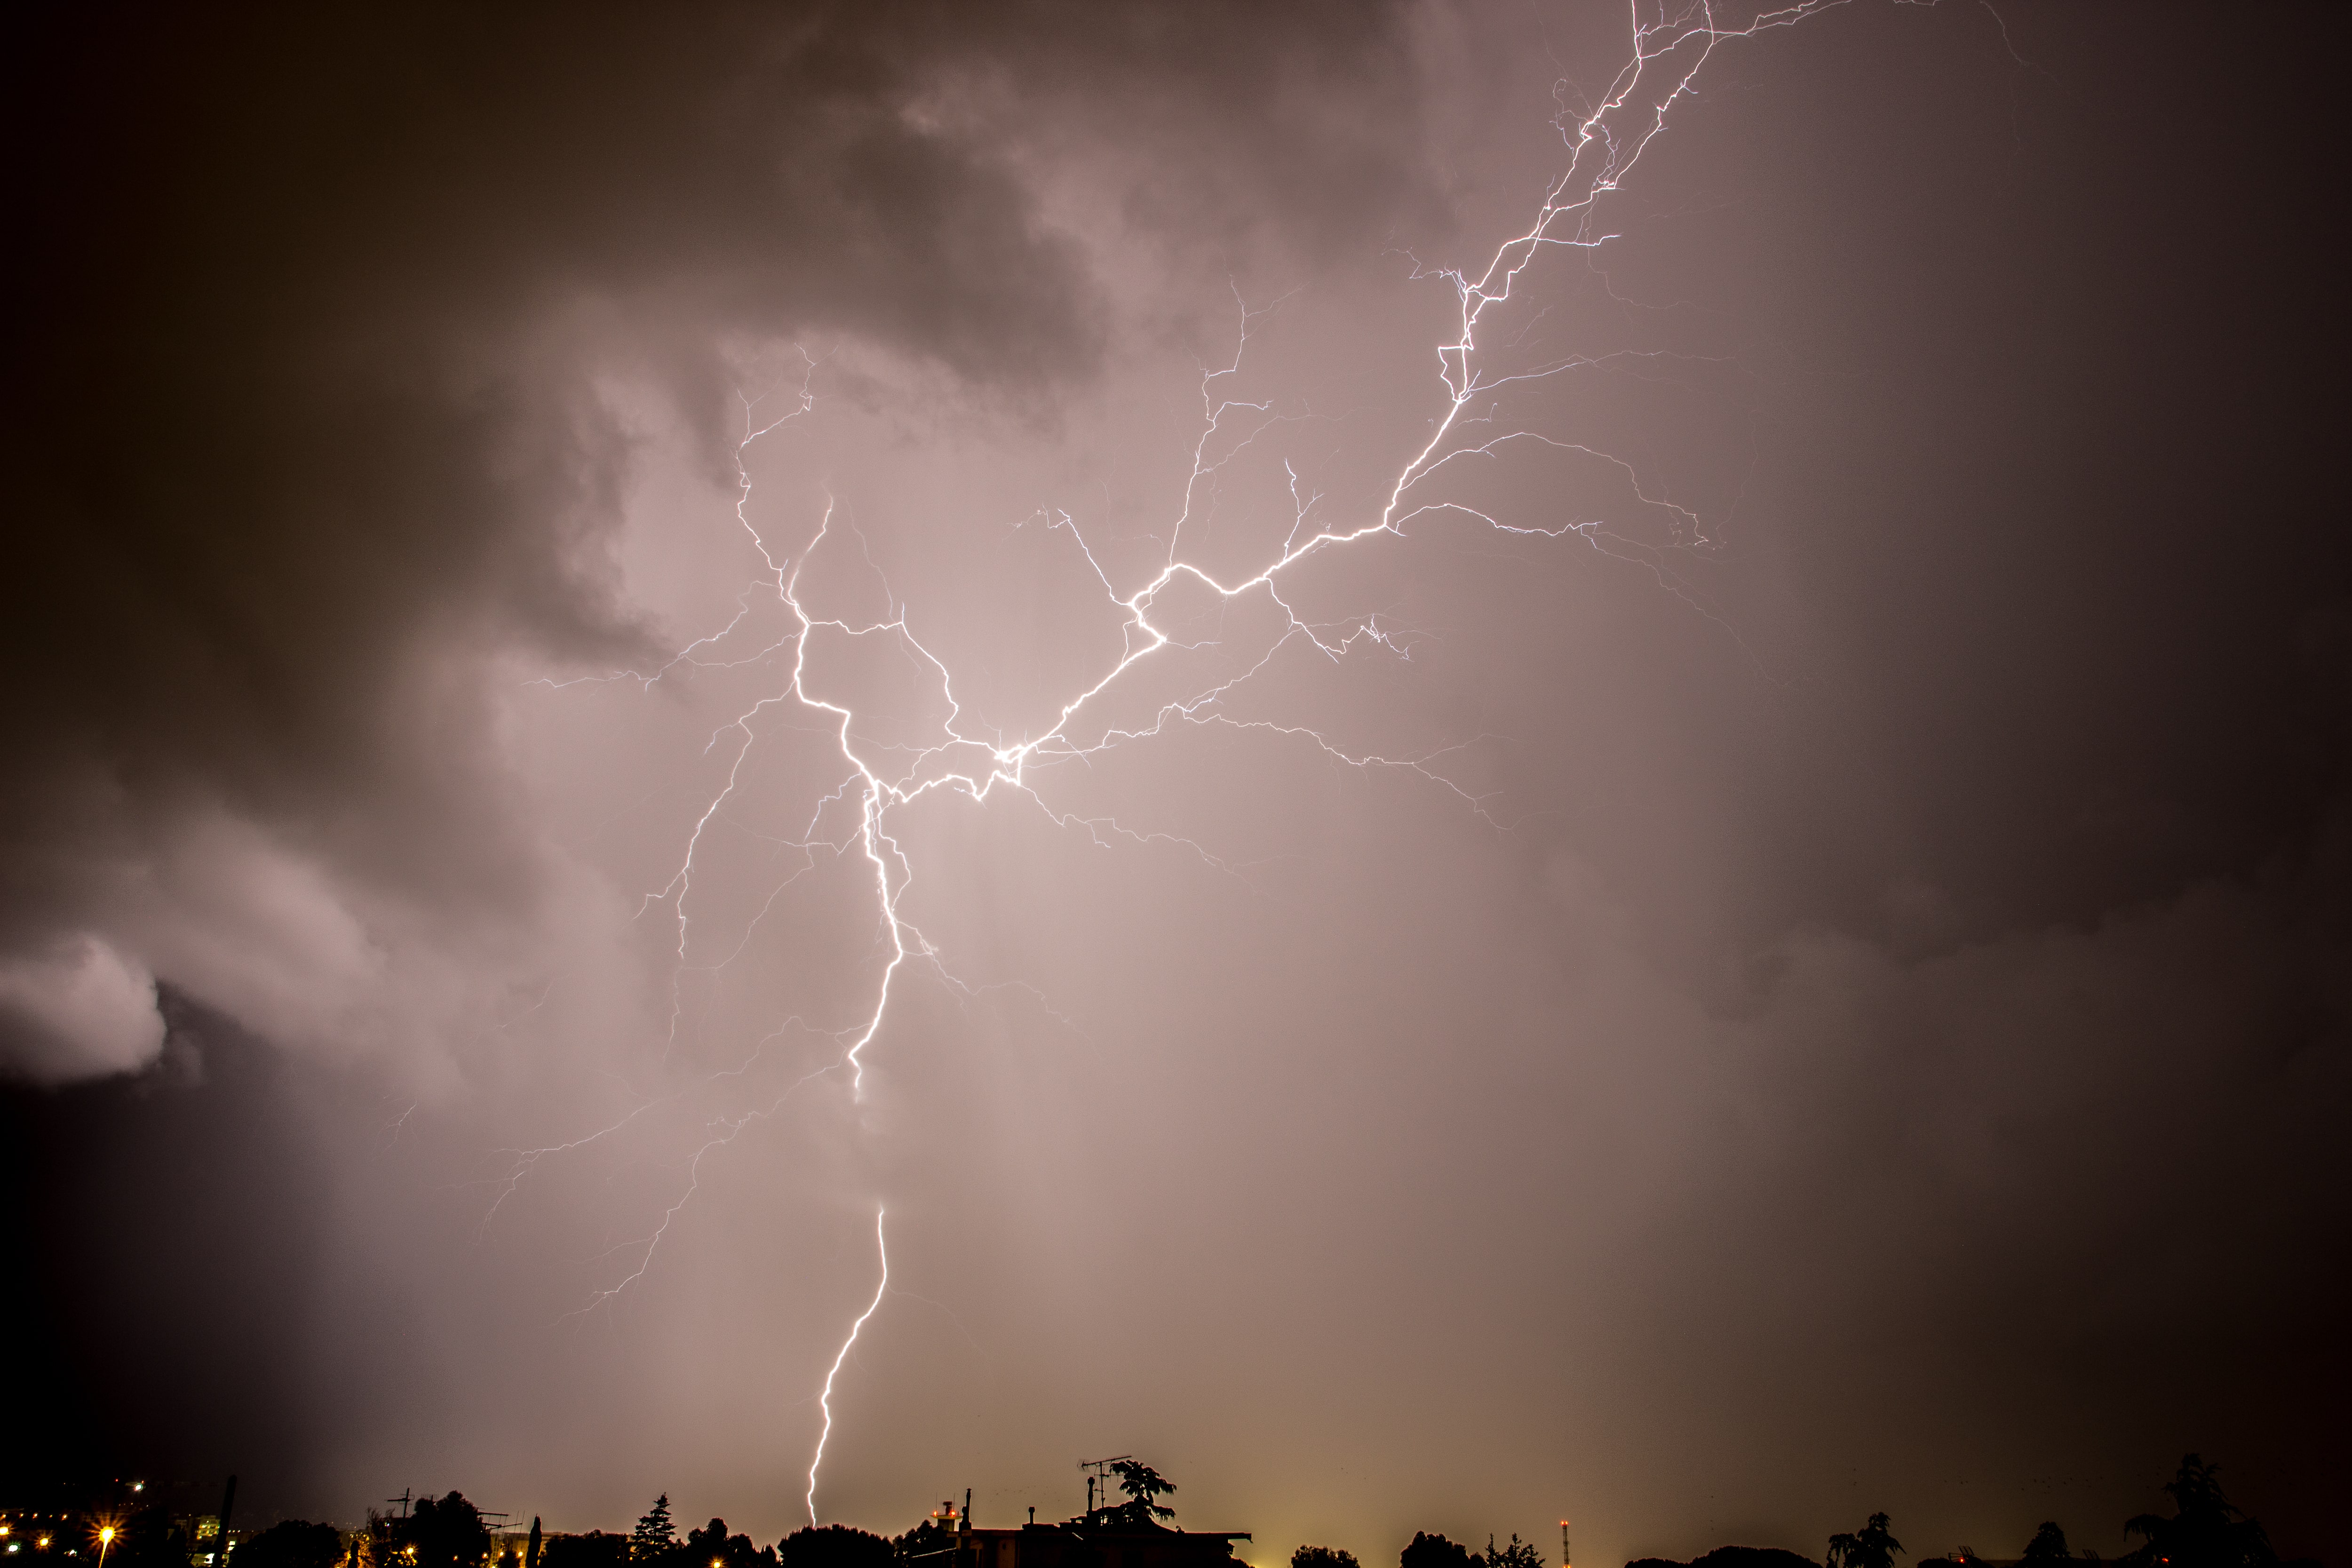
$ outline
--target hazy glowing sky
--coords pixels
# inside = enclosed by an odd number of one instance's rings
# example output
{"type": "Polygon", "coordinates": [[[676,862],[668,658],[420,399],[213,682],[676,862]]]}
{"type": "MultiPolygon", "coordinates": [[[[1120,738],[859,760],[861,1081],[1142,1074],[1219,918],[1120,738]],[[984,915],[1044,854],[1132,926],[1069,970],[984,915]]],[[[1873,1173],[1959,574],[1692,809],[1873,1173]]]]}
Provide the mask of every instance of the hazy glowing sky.
{"type": "MultiPolygon", "coordinates": [[[[933,795],[895,814],[903,915],[942,960],[901,970],[854,1095],[838,1061],[870,1014],[891,942],[858,852],[838,738],[782,694],[799,647],[754,532],[819,619],[896,620],[951,671],[965,735],[1034,736],[1121,657],[1118,608],[1167,558],[1246,577],[1298,526],[1362,527],[1443,413],[1454,267],[1482,268],[1565,164],[1554,116],[1604,89],[1630,47],[1617,6],[715,7],[606,16],[47,17],[13,64],[26,284],[7,437],[24,535],[10,578],[0,996],[12,1180],[34,1216],[44,1398],[73,1412],[39,1463],[195,1476],[235,1468],[257,1513],[346,1519],[409,1485],[574,1529],[625,1527],[656,1494],[768,1540],[800,1523],[819,1384],[875,1285],[874,1214],[887,1205],[892,1283],[836,1380],[819,1511],[893,1533],[968,1485],[982,1524],[1076,1510],[1081,1455],[1136,1452],[1176,1479],[1181,1524],[1255,1531],[1254,1563],[1316,1541],[1385,1563],[1415,1529],[1553,1540],[1564,1514],[1591,1564],[1745,1541],[1806,1550],[1883,1508],[1916,1553],[2015,1553],[2042,1518],[2107,1554],[2184,1448],[2210,1455],[2288,1552],[2319,1546],[2318,1478],[2340,1472],[2344,1356],[2322,1278],[2346,1242],[2346,725],[2352,580],[2332,474],[2340,309],[2322,274],[2328,45],[2314,10],[1855,5],[1720,48],[1580,249],[1546,254],[1481,340],[1496,370],[1570,366],[1475,402],[1479,428],[1539,434],[1427,481],[1407,528],[1300,563],[1282,593],[1302,622],[1382,632],[1324,658],[1264,597],[1172,587],[1153,615],[1180,641],[1106,696],[1081,742],[1246,674],[1198,723],[1035,770],[1036,796],[933,795]],[[1203,374],[1212,401],[1254,404],[1202,448],[1203,374]]],[[[878,766],[937,742],[947,709],[934,667],[887,634],[813,638],[805,674],[878,766]]]]}

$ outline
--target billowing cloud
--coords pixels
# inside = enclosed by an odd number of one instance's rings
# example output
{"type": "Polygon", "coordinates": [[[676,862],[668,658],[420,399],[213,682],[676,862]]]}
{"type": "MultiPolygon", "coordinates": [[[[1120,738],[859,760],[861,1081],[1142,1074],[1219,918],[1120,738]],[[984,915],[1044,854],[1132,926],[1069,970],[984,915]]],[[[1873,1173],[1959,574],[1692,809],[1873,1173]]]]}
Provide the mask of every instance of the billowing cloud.
{"type": "Polygon", "coordinates": [[[1228,14],[1044,8],[1000,29],[950,6],[715,7],[663,16],[431,10],[336,18],[50,13],[26,45],[37,73],[10,96],[26,143],[49,149],[18,171],[24,289],[41,305],[17,343],[5,449],[23,530],[0,660],[21,675],[11,713],[0,952],[36,952],[92,921],[164,975],[246,1016],[253,982],[211,985],[227,947],[347,995],[362,968],[382,976],[433,963],[394,929],[531,915],[560,871],[520,812],[492,734],[492,690],[522,668],[628,664],[666,637],[619,595],[614,543],[639,437],[614,388],[682,406],[703,467],[719,474],[743,344],[850,341],[938,371],[950,385],[1045,416],[1055,391],[1093,373],[1108,326],[1079,214],[1049,212],[1038,105],[1091,156],[1153,160],[1179,142],[1200,157],[1160,165],[1130,216],[1164,226],[1213,207],[1228,247],[1257,231],[1361,237],[1422,187],[1386,188],[1413,111],[1390,12],[1228,14]],[[179,869],[234,841],[245,868],[202,892],[179,869]],[[126,882],[140,883],[136,920],[109,914],[126,882]],[[283,920],[298,883],[319,920],[283,920]],[[216,921],[223,897],[253,917],[216,921]]]}
{"type": "Polygon", "coordinates": [[[46,1084],[140,1069],[153,1061],[161,1051],[165,1033],[152,975],[98,938],[84,936],[62,942],[47,953],[9,958],[0,968],[0,1070],[46,1084]]]}

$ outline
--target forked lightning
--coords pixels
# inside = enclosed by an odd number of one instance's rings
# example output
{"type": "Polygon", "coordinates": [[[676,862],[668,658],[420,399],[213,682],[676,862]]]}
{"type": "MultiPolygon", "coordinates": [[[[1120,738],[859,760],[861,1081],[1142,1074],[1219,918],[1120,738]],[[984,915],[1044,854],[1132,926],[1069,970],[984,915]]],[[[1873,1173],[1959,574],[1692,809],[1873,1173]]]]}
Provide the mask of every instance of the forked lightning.
{"type": "MultiPolygon", "coordinates": [[[[747,416],[738,451],[737,519],[767,567],[760,587],[788,617],[781,639],[740,659],[718,657],[751,614],[748,596],[734,620],[651,673],[603,678],[656,682],[677,668],[744,667],[791,650],[790,676],[711,737],[734,753],[726,777],[688,833],[675,876],[644,905],[671,907],[680,971],[688,959],[695,880],[707,827],[738,792],[766,713],[786,708],[815,719],[838,740],[842,782],[811,806],[798,848],[863,858],[889,952],[867,1005],[829,1034],[841,1045],[839,1058],[783,1091],[838,1072],[854,1098],[863,1096],[867,1049],[882,1029],[898,978],[914,959],[970,995],[902,907],[915,870],[890,827],[893,813],[936,791],[985,804],[999,789],[1019,795],[1063,826],[1139,841],[1157,837],[1058,809],[1041,795],[1033,772],[1188,724],[1271,730],[1317,746],[1353,766],[1412,768],[1483,806],[1430,765],[1435,757],[1391,758],[1343,752],[1311,727],[1241,721],[1218,710],[1221,700],[1292,643],[1335,660],[1362,641],[1394,648],[1391,632],[1369,615],[1339,626],[1308,624],[1284,595],[1284,580],[1306,558],[1403,533],[1412,521],[1444,513],[1507,533],[1580,537],[1603,550],[1611,538],[1597,522],[1512,522],[1446,499],[1425,499],[1427,482],[1451,464],[1528,441],[1615,464],[1642,503],[1676,518],[1685,539],[1702,539],[1697,516],[1650,493],[1631,465],[1591,447],[1525,430],[1470,442],[1465,409],[1506,385],[1590,369],[1602,361],[1576,356],[1526,370],[1490,369],[1478,343],[1482,323],[1549,249],[1596,249],[1612,237],[1595,223],[1601,199],[1620,188],[1721,44],[1801,21],[1847,0],[1795,0],[1732,26],[1707,2],[1636,4],[1631,7],[1630,54],[1602,99],[1557,120],[1570,159],[1523,229],[1499,244],[1481,271],[1438,269],[1458,295],[1458,330],[1433,349],[1442,396],[1428,439],[1401,460],[1379,512],[1349,525],[1308,527],[1315,499],[1301,500],[1292,473],[1295,527],[1256,572],[1226,581],[1185,555],[1185,527],[1216,468],[1212,445],[1241,422],[1271,422],[1270,405],[1223,395],[1239,372],[1253,318],[1244,308],[1232,363],[1202,374],[1202,427],[1156,573],[1122,594],[1066,512],[1054,515],[1049,526],[1068,532],[1122,621],[1122,654],[1102,678],[1070,692],[1044,732],[1012,744],[965,733],[952,671],[913,632],[903,603],[887,619],[856,624],[811,613],[802,585],[836,531],[835,506],[829,505],[797,553],[777,550],[748,514],[751,482],[742,456],[755,442],[813,409],[813,380],[804,380],[792,409],[764,425],[747,416]],[[1127,684],[1130,673],[1177,641],[1154,616],[1160,597],[1181,581],[1229,600],[1262,594],[1287,623],[1265,655],[1243,673],[1160,705],[1149,725],[1076,739],[1080,718],[1127,684]],[[894,638],[934,680],[948,710],[935,742],[894,770],[859,745],[854,709],[813,692],[806,679],[811,645],[824,637],[894,638]],[[829,811],[849,804],[856,820],[837,840],[821,832],[829,811]]],[[[875,1233],[883,1274],[871,1302],[851,1325],[817,1395],[823,1423],[807,1475],[806,1504],[813,1523],[836,1376],[888,1289],[888,1261],[878,1208],[875,1233]]],[[[595,1298],[604,1301],[643,1276],[674,1216],[692,1194],[700,1157],[783,1103],[775,1101],[719,1121],[695,1157],[686,1188],[650,1235],[625,1247],[636,1255],[627,1277],[595,1298]]],[[[646,1108],[561,1147],[515,1152],[500,1199],[541,1160],[606,1137],[646,1108]]],[[[777,1027],[812,1028],[795,1017],[777,1027]]]]}

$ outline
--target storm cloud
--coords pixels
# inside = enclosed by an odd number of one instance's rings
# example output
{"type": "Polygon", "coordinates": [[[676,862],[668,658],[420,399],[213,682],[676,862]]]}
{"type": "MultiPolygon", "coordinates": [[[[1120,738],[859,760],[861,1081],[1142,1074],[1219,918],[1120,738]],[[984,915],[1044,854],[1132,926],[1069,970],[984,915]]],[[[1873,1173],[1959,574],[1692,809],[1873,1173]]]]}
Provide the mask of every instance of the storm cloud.
{"type": "MultiPolygon", "coordinates": [[[[609,552],[632,436],[602,392],[614,380],[651,381],[689,409],[717,464],[733,418],[730,358],[759,341],[833,331],[937,365],[965,395],[1015,399],[1045,417],[1048,386],[1082,383],[1102,353],[1102,306],[1079,237],[1048,226],[1017,163],[1035,97],[1056,104],[1055,134],[1127,119],[1133,156],[1184,147],[1148,201],[1166,223],[1223,203],[1223,239],[1255,225],[1317,245],[1360,239],[1423,185],[1390,186],[1412,114],[1392,16],[1367,12],[1343,27],[1304,9],[1244,27],[1205,16],[1045,10],[985,29],[950,7],[625,12],[430,10],[322,19],[293,13],[48,12],[26,44],[12,99],[20,144],[47,150],[18,171],[20,324],[8,442],[23,529],[5,656],[28,676],[11,707],[9,946],[118,940],[131,907],[173,901],[169,868],[192,833],[239,861],[243,905],[299,903],[288,880],[323,879],[323,897],[510,913],[541,881],[488,760],[478,668],[504,652],[562,662],[648,656],[647,627],[616,595],[609,552]],[[1289,201],[1339,184],[1357,200],[1289,201]]],[[[287,940],[247,907],[254,950],[287,940]]],[[[170,976],[204,993],[206,964],[170,976]]]]}
{"type": "MultiPolygon", "coordinates": [[[[766,706],[797,645],[769,586],[790,559],[821,616],[908,621],[979,733],[1034,735],[1125,647],[1101,584],[1136,584],[1175,529],[1218,569],[1249,569],[1305,518],[1360,523],[1430,428],[1456,268],[1525,222],[1627,42],[1615,7],[850,5],[293,12],[48,8],[12,49],[11,533],[0,819],[0,1058],[62,1434],[45,1465],[241,1472],[257,1510],[338,1518],[413,1483],[579,1528],[624,1526],[657,1491],[767,1536],[799,1522],[816,1382],[872,1288],[874,1208],[889,1208],[894,1282],[836,1395],[825,1513],[892,1531],[964,1484],[989,1521],[1072,1510],[1072,1457],[1135,1450],[1179,1479],[1189,1526],[1257,1530],[1253,1563],[1322,1540],[1381,1562],[1416,1529],[1547,1534],[1568,1513],[1598,1562],[1751,1540],[1802,1549],[1885,1507],[1915,1548],[2010,1553],[2044,1517],[2105,1552],[2183,1448],[2216,1455],[2284,1549],[2318,1549],[2347,1370],[2326,1275],[2352,1221],[2334,1136],[2347,1106],[2352,565],[2333,468],[2343,309],[2324,242],[2327,83],[2332,14],[1853,5],[1721,49],[1582,248],[1530,268],[1496,350],[1548,374],[1470,412],[1551,439],[1448,470],[1403,536],[1319,558],[1284,591],[1309,621],[1381,628],[1337,659],[1283,645],[1265,600],[1170,599],[1182,680],[1237,682],[1205,722],[1044,773],[1035,804],[936,798],[899,818],[908,912],[941,962],[907,966],[855,1096],[837,1068],[887,950],[862,857],[810,847],[845,763],[824,727],[766,706]],[[1262,416],[1188,493],[1207,375],[1262,416]]],[[[813,645],[811,674],[880,753],[934,732],[948,697],[920,659],[851,637],[813,645]]],[[[1141,729],[1179,676],[1104,715],[1141,729]]]]}

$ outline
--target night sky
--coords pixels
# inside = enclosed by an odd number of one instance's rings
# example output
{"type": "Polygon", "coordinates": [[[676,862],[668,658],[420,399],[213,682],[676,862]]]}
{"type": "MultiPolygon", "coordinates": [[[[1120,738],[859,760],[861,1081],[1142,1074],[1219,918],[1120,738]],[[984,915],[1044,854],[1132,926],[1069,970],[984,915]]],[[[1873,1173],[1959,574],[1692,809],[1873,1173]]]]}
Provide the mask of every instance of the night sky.
{"type": "Polygon", "coordinates": [[[1576,1538],[1588,1565],[1748,1542],[1805,1551],[1884,1509],[1914,1555],[2015,1555],[2042,1519],[2110,1557],[2185,1449],[2204,1453],[2285,1553],[2342,1558],[2352,1184],[2352,542],[2343,501],[2342,11],[2335,6],[1862,1],[1646,64],[1611,135],[1698,69],[1617,186],[1559,226],[1478,327],[1479,390],[1439,437],[1459,294],[1569,174],[1571,136],[1633,55],[1622,6],[1534,5],[34,7],[9,43],[8,567],[0,578],[0,1142],[11,1272],[8,1473],[241,1479],[239,1515],[346,1520],[412,1485],[572,1530],[625,1528],[656,1496],[768,1540],[801,1524],[825,1373],[876,1289],[883,1210],[890,1281],[835,1381],[817,1513],[894,1534],[968,1486],[982,1525],[1079,1510],[1078,1458],[1135,1452],[1177,1480],[1180,1524],[1255,1531],[1254,1564],[1320,1542],[1382,1568],[1415,1530],[1576,1538]],[[907,789],[1056,733],[982,802],[946,784],[884,814],[885,909],[862,834],[863,766],[907,789]],[[1265,590],[1173,579],[1149,614],[1171,640],[1063,721],[1143,640],[1118,605],[1177,558],[1228,585],[1384,508],[1265,590]]]}

